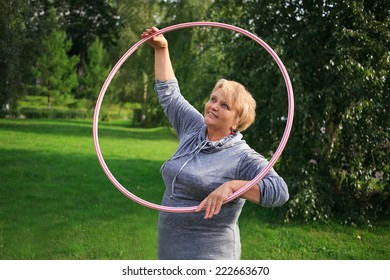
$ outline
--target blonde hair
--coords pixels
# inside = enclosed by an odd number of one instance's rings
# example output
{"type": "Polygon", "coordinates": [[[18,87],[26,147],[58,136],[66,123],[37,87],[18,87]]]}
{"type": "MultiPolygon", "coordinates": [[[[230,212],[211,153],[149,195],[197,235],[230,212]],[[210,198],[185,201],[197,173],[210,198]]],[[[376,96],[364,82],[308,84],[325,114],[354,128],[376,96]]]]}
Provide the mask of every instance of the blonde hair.
{"type": "Polygon", "coordinates": [[[243,131],[249,127],[254,121],[256,116],[256,102],[249,91],[241,84],[237,82],[224,79],[220,79],[213,88],[212,93],[219,89],[223,89],[224,96],[238,113],[238,118],[239,118],[237,126],[234,130],[237,131],[243,131]]]}

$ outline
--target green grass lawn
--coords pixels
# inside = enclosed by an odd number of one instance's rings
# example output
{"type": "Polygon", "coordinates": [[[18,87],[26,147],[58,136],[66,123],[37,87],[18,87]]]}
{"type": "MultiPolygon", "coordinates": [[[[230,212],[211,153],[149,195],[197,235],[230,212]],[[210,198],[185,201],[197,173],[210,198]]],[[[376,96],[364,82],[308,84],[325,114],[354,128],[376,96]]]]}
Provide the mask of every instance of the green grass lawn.
{"type": "MultiPolygon", "coordinates": [[[[97,160],[93,145],[91,121],[53,120],[0,120],[0,259],[156,259],[156,237],[158,212],[138,205],[124,196],[108,181],[97,160]]],[[[336,222],[312,225],[295,222],[284,224],[275,210],[262,208],[247,202],[240,220],[243,259],[390,259],[390,246],[389,221],[375,222],[372,228],[364,228],[345,226],[336,222]]],[[[107,164],[116,178],[133,193],[149,201],[159,203],[164,189],[159,170],[160,166],[175,150],[178,141],[168,128],[143,129],[130,127],[124,122],[100,123],[99,135],[101,148],[107,164]]]]}

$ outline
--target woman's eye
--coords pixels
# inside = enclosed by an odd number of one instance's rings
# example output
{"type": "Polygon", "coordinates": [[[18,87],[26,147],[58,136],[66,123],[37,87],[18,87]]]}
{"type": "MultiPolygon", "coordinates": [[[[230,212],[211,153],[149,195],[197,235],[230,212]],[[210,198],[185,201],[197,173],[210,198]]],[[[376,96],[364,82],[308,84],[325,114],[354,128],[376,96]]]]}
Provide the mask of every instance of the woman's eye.
{"type": "Polygon", "coordinates": [[[226,104],[222,104],[221,106],[225,109],[229,109],[229,106],[226,104]]]}

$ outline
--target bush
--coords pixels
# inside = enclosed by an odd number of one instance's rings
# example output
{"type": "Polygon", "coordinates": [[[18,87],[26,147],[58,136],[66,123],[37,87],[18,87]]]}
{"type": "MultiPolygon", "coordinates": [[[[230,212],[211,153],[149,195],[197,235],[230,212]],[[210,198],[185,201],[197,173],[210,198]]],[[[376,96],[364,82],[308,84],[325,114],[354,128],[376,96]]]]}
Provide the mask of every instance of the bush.
{"type": "Polygon", "coordinates": [[[27,118],[32,119],[43,118],[66,119],[83,119],[90,118],[94,115],[92,111],[77,109],[58,109],[36,108],[31,108],[27,107],[25,108],[20,109],[19,114],[20,115],[22,115],[27,118]]]}

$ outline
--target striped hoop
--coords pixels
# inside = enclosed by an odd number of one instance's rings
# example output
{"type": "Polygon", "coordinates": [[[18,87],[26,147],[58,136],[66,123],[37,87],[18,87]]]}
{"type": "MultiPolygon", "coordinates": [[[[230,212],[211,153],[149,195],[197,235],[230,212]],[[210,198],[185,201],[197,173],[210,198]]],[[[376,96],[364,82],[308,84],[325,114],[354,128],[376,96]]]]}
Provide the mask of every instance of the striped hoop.
{"type": "Polygon", "coordinates": [[[100,164],[107,177],[117,189],[127,197],[144,206],[156,210],[168,212],[194,212],[197,207],[168,207],[152,203],[142,199],[133,194],[120,184],[120,183],[112,174],[105,162],[100,149],[98,135],[98,122],[101,105],[106,91],[112,79],[121,66],[135,50],[149,39],[154,36],[166,33],[175,30],[186,28],[203,26],[221,28],[231,30],[242,34],[250,38],[259,44],[270,54],[277,64],[283,76],[287,90],[288,98],[288,113],[286,125],[281,141],[276,151],[266,166],[256,177],[226,199],[226,203],[240,196],[256,184],[268,173],[280,156],[286,145],[292,127],[294,111],[294,99],[292,85],[287,71],[284,65],[278,56],[271,47],[267,45],[264,41],[255,35],[245,30],[235,26],[216,22],[189,22],[170,26],[162,29],[142,39],[132,46],[120,59],[113,68],[106,79],[102,87],[95,107],[93,123],[93,135],[95,150],[100,164]]]}

